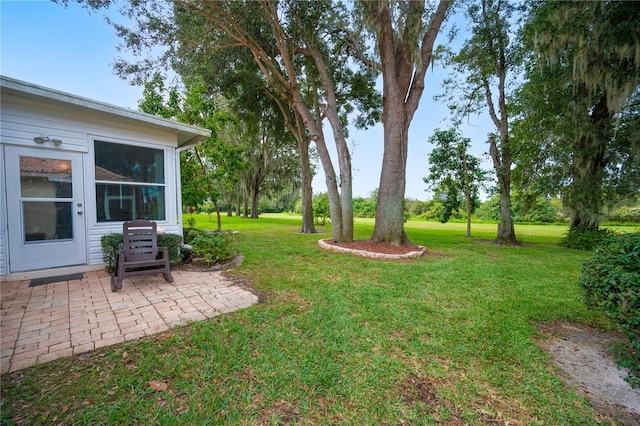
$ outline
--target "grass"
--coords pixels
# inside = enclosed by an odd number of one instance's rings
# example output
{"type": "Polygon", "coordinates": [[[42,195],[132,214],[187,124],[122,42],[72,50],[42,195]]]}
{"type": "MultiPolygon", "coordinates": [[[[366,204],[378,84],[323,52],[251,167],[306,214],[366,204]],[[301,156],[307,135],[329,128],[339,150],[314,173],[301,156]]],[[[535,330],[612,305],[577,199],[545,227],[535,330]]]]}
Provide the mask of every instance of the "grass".
{"type": "MultiPolygon", "coordinates": [[[[268,297],[264,303],[207,321],[194,323],[151,338],[99,350],[87,356],[62,359],[2,377],[2,421],[23,424],[375,424],[569,424],[593,425],[614,422],[595,413],[584,399],[568,389],[556,375],[548,356],[533,341],[540,336],[536,323],[563,320],[608,328],[605,318],[586,309],[581,301],[577,282],[580,266],[587,253],[563,248],[556,244],[567,228],[556,226],[521,226],[516,230],[524,246],[503,247],[485,243],[495,236],[496,225],[472,225],[473,238],[464,238],[464,224],[409,222],[406,229],[413,242],[425,246],[429,255],[408,261],[376,261],[325,251],[317,247],[317,239],[331,236],[328,227],[319,227],[320,235],[298,235],[299,218],[284,215],[264,215],[258,220],[223,217],[223,228],[238,230],[236,245],[246,260],[232,272],[245,278],[268,297]],[[168,391],[158,393],[149,388],[148,380],[161,380],[171,384],[168,391]]],[[[373,220],[356,220],[356,238],[369,238],[373,229],[373,220]]],[[[197,228],[215,228],[215,218],[197,215],[197,228]]]]}

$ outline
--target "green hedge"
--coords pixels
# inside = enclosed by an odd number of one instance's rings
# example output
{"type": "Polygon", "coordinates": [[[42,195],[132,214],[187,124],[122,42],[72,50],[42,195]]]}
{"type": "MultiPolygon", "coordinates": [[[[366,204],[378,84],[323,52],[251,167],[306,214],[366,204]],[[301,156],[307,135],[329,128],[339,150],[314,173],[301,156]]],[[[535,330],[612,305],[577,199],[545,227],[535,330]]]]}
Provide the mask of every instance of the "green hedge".
{"type": "Polygon", "coordinates": [[[619,345],[617,349],[619,361],[619,366],[628,368],[630,375],[627,380],[634,387],[640,387],[640,233],[610,234],[594,251],[592,257],[583,263],[579,281],[587,306],[603,311],[607,316],[621,325],[623,331],[629,340],[628,345],[619,345]]]}
{"type": "MultiPolygon", "coordinates": [[[[103,253],[103,260],[108,266],[109,271],[111,272],[115,270],[118,252],[123,246],[123,237],[122,233],[114,233],[110,234],[104,235],[101,238],[101,245],[103,253]]],[[[166,233],[157,235],[157,242],[158,246],[167,248],[171,265],[179,265],[182,260],[182,235],[166,233]]]]}

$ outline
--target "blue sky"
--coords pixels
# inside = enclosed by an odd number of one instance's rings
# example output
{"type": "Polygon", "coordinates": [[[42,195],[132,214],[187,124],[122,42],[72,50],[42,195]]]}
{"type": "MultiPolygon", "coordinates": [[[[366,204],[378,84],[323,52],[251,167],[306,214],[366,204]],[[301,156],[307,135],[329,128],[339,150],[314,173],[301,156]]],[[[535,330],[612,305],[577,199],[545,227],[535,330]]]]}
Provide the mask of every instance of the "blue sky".
{"type": "MultiPolygon", "coordinates": [[[[3,75],[115,105],[136,109],[138,101],[142,96],[142,88],[130,85],[115,75],[111,66],[120,54],[117,50],[118,40],[113,29],[106,22],[102,13],[91,13],[72,0],[67,7],[47,1],[14,1],[0,0],[0,71],[3,75]]],[[[446,74],[437,68],[427,73],[426,89],[410,129],[406,197],[423,200],[431,198],[422,179],[428,174],[427,156],[432,146],[426,141],[436,128],[448,128],[448,111],[445,105],[433,101],[433,96],[442,90],[442,81],[446,74]]],[[[365,131],[351,130],[349,140],[352,151],[354,196],[367,196],[379,186],[383,147],[382,124],[365,131]]],[[[472,154],[478,156],[487,151],[486,135],[494,130],[487,117],[472,117],[469,123],[462,128],[464,136],[471,138],[474,146],[472,154]]],[[[315,193],[326,191],[320,165],[313,185],[315,193]]],[[[485,168],[490,164],[485,160],[485,168]]],[[[117,16],[113,11],[110,16],[117,16]]]]}

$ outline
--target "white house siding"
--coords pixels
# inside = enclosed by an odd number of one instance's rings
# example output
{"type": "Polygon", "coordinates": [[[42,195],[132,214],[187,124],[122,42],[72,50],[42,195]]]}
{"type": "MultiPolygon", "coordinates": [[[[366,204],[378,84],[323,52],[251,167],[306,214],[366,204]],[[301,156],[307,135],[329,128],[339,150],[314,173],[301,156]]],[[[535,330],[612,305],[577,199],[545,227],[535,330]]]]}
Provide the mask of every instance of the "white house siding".
{"type": "MultiPolygon", "coordinates": [[[[97,265],[103,263],[100,236],[114,232],[121,232],[122,224],[117,222],[97,223],[95,199],[93,143],[96,140],[164,149],[166,209],[166,220],[157,222],[168,232],[181,234],[180,213],[178,203],[180,202],[178,172],[179,162],[176,161],[178,138],[184,136],[186,132],[167,128],[135,118],[123,117],[52,99],[42,99],[28,94],[24,96],[3,91],[0,115],[0,182],[5,178],[4,147],[10,145],[44,150],[67,151],[83,153],[82,172],[84,176],[84,210],[87,233],[87,261],[89,265],[97,265]],[[53,138],[62,140],[62,146],[56,147],[50,143],[39,145],[32,140],[39,135],[47,135],[53,138]]],[[[0,201],[0,275],[9,274],[8,259],[8,241],[6,215],[6,191],[2,190],[0,201]]]]}
{"type": "MultiPolygon", "coordinates": [[[[30,147],[39,147],[32,139],[43,134],[60,139],[64,142],[58,149],[73,151],[88,152],[89,146],[88,135],[112,138],[114,142],[138,143],[176,147],[176,139],[174,134],[159,129],[143,128],[138,124],[114,117],[112,118],[98,117],[96,113],[79,107],[72,106],[63,108],[63,104],[51,101],[46,104],[26,98],[6,94],[2,96],[1,127],[2,143],[7,144],[30,147]]],[[[42,149],[55,149],[51,144],[45,144],[42,149]]]]}
{"type": "MultiPolygon", "coordinates": [[[[5,260],[6,259],[5,244],[5,232],[6,226],[2,222],[4,220],[0,220],[1,229],[0,230],[0,276],[6,275],[8,273],[5,260]]],[[[4,206],[1,202],[0,206],[4,206]]]]}

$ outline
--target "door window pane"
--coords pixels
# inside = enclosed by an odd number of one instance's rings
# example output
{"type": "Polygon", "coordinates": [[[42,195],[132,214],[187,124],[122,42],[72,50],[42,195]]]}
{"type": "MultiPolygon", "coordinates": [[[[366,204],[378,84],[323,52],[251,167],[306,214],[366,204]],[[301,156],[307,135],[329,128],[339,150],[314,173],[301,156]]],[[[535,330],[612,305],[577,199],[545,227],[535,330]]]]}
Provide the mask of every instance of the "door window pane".
{"type": "Polygon", "coordinates": [[[72,202],[29,201],[22,202],[23,210],[24,238],[25,242],[73,239],[72,214],[72,202]]]}
{"type": "Polygon", "coordinates": [[[20,156],[20,190],[22,198],[72,198],[72,174],[71,161],[65,160],[24,156],[20,156]]]}

